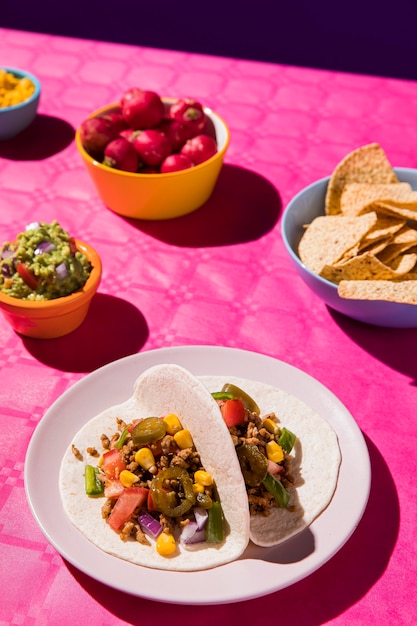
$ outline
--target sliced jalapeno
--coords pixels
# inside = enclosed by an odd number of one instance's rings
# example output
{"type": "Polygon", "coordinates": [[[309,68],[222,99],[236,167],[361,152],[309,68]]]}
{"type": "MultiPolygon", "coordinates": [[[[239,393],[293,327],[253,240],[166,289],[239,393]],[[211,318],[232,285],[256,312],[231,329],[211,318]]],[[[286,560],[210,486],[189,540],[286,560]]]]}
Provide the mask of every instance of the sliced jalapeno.
{"type": "Polygon", "coordinates": [[[268,459],[261,453],[256,445],[243,444],[236,449],[237,454],[240,464],[245,483],[250,486],[256,486],[260,485],[267,475],[268,465],[268,459]]]}
{"type": "Polygon", "coordinates": [[[190,510],[196,501],[196,496],[193,490],[193,482],[185,469],[176,466],[165,469],[152,480],[151,487],[152,499],[155,506],[162,513],[170,517],[178,517],[190,510]],[[171,480],[177,480],[179,486],[178,491],[174,489],[167,490],[164,483],[171,480]]]}
{"type": "Polygon", "coordinates": [[[163,419],[156,417],[149,417],[142,420],[136,424],[132,431],[131,436],[132,439],[135,444],[145,445],[162,439],[166,433],[166,425],[163,419]]]}
{"type": "Polygon", "coordinates": [[[237,386],[226,382],[221,391],[224,393],[231,394],[235,398],[240,398],[243,402],[246,408],[260,416],[260,408],[251,396],[237,386]]]}

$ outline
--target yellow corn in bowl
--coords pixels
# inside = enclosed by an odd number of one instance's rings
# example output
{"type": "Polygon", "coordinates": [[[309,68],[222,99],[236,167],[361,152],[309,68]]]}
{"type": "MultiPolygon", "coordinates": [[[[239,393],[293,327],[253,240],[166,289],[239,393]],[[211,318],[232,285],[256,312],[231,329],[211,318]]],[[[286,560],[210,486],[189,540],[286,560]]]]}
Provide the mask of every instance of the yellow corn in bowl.
{"type": "Polygon", "coordinates": [[[10,139],[16,136],[32,123],[36,115],[40,99],[41,89],[39,80],[33,75],[28,72],[19,69],[0,66],[0,141],[10,139]]]}
{"type": "MultiPolygon", "coordinates": [[[[145,174],[127,172],[111,168],[100,163],[88,154],[81,141],[79,128],[76,133],[76,145],[89,175],[102,201],[110,210],[129,218],[149,220],[162,220],[178,217],[193,212],[204,204],[212,194],[222,167],[225,154],[230,141],[230,131],[223,119],[209,108],[204,108],[205,113],[215,135],[218,149],[216,154],[204,162],[189,169],[168,173],[145,174]]],[[[92,113],[89,117],[94,117],[119,110],[119,104],[111,104],[92,113]]],[[[174,100],[162,98],[166,106],[174,100]]]]}

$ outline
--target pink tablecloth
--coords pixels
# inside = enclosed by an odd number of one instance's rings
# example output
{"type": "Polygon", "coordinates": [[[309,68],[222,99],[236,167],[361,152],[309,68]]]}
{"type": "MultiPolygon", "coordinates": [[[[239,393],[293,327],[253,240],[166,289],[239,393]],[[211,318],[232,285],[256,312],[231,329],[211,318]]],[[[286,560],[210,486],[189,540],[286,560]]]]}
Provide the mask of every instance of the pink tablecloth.
{"type": "Polygon", "coordinates": [[[0,534],[1,550],[0,625],[182,623],[212,624],[245,623],[314,625],[319,624],[413,624],[415,613],[417,496],[413,478],[417,468],[416,414],[417,330],[389,330],[361,325],[328,310],[297,277],[285,253],[280,233],[280,211],[297,191],[314,180],[326,176],[347,152],[372,140],[381,143],[394,166],[417,167],[417,83],[80,40],[0,30],[0,65],[28,68],[41,79],[43,92],[38,117],[23,139],[0,144],[0,240],[7,240],[33,219],[58,219],[63,226],[98,249],[105,267],[99,293],[84,325],[67,338],[47,341],[23,340],[0,319],[0,534]],[[157,348],[192,344],[224,345],[264,353],[300,368],[324,384],[345,404],[364,433],[371,458],[373,480],[369,503],[359,527],[344,547],[316,573],[284,590],[256,600],[208,607],[176,606],[129,596],[100,584],[67,564],[47,542],[28,509],[23,481],[25,453],[32,433],[47,409],[62,393],[91,370],[120,357],[157,348]],[[135,223],[110,212],[101,204],[81,163],[73,141],[74,129],[90,111],[119,98],[124,89],[138,84],[166,95],[192,95],[219,112],[230,124],[232,140],[217,189],[209,203],[194,215],[171,222],[135,223]]]}

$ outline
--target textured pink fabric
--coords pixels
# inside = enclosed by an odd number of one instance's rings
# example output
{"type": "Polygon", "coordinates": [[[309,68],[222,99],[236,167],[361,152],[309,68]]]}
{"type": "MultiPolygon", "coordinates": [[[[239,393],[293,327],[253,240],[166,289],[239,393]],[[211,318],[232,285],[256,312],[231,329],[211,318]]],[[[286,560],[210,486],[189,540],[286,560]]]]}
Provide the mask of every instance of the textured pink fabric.
{"type": "Polygon", "coordinates": [[[379,141],[395,166],[417,167],[417,83],[81,40],[0,29],[0,58],[3,65],[26,68],[39,76],[43,92],[38,117],[24,137],[0,144],[0,240],[9,239],[30,221],[55,219],[81,239],[90,242],[102,256],[104,271],[99,293],[83,326],[69,337],[51,341],[24,340],[0,318],[0,625],[182,623],[211,624],[244,623],[314,625],[413,624],[415,619],[417,493],[414,479],[417,469],[416,409],[417,331],[366,327],[330,311],[298,279],[285,253],[280,233],[280,215],[288,200],[304,186],[328,174],[346,153],[364,143],[379,141]],[[348,407],[366,436],[374,478],[369,503],[359,527],[342,550],[316,573],[286,590],[261,599],[209,608],[160,604],[128,596],[99,584],[65,563],[45,539],[27,507],[23,481],[24,457],[31,434],[48,407],[70,386],[93,369],[115,359],[144,350],[189,344],[223,345],[266,353],[304,370],[326,385],[348,407]],[[97,197],[72,141],[75,128],[91,110],[118,99],[125,88],[136,85],[156,90],[163,95],[189,95],[202,100],[229,121],[232,138],[225,165],[212,199],[195,214],[168,223],[134,223],[108,211],[97,197]]]}

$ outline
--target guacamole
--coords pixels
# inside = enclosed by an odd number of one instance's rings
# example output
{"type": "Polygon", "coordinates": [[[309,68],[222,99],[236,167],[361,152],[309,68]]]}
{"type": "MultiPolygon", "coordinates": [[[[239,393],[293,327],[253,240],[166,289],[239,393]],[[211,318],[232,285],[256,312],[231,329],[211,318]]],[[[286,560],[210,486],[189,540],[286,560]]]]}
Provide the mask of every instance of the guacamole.
{"type": "Polygon", "coordinates": [[[53,299],[69,295],[82,287],[87,280],[92,268],[86,256],[76,248],[74,239],[59,225],[56,220],[49,224],[42,222],[35,222],[27,226],[25,231],[19,234],[14,241],[4,243],[0,249],[0,290],[6,295],[20,299],[40,301],[53,299]]]}

